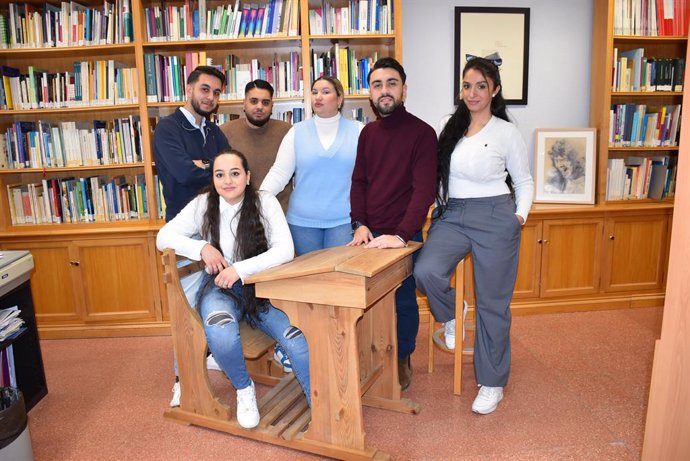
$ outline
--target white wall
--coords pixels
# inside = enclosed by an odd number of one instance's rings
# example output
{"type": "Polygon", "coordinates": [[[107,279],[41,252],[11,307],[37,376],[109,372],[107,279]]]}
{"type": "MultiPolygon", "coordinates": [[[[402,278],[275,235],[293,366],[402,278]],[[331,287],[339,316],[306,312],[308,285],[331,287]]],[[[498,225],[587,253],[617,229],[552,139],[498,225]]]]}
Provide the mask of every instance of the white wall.
{"type": "Polygon", "coordinates": [[[407,75],[408,94],[406,105],[408,110],[437,129],[440,118],[454,110],[453,102],[454,12],[454,6],[519,7],[530,7],[530,31],[528,91],[528,104],[524,106],[509,106],[508,110],[523,135],[530,153],[534,152],[533,141],[535,128],[576,128],[588,126],[592,7],[591,0],[493,0],[489,2],[472,0],[403,0],[403,62],[407,75]]]}

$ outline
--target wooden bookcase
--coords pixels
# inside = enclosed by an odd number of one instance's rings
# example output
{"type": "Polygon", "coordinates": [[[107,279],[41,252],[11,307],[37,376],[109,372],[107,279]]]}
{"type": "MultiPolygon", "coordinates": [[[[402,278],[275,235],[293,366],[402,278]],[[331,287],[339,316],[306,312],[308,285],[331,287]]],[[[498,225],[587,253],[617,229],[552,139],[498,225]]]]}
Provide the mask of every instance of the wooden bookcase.
{"type": "MultiPolygon", "coordinates": [[[[31,283],[39,331],[42,338],[162,334],[169,333],[169,318],[164,300],[159,255],[155,247],[155,235],[164,222],[157,217],[151,119],[172,113],[182,102],[147,102],[144,63],[145,53],[185,56],[185,52],[204,52],[219,65],[230,52],[245,61],[253,58],[268,59],[276,53],[298,52],[304,90],[300,96],[276,98],[276,106],[301,105],[310,117],[311,56],[315,52],[323,52],[336,44],[354,49],[358,58],[377,52],[378,57],[391,56],[402,61],[402,0],[390,0],[394,11],[394,32],[390,34],[311,35],[309,29],[309,10],[322,5],[320,0],[298,0],[299,27],[297,36],[154,42],[147,41],[145,7],[161,3],[147,0],[130,0],[134,40],[127,44],[53,48],[0,49],[0,64],[15,67],[25,74],[29,65],[38,66],[50,72],[71,71],[74,61],[111,59],[137,69],[137,102],[133,104],[57,109],[0,110],[0,130],[17,121],[88,121],[137,116],[141,119],[142,161],[124,165],[88,166],[36,169],[0,169],[0,249],[27,249],[32,252],[36,266],[31,283]],[[149,217],[120,222],[59,224],[12,224],[8,202],[7,186],[39,182],[43,179],[65,177],[85,178],[100,175],[109,177],[143,175],[149,209],[149,217]]],[[[349,115],[348,109],[360,107],[373,116],[367,95],[348,95],[344,115],[349,115]]],[[[241,113],[241,99],[222,100],[218,113],[241,113]]],[[[235,0],[207,0],[207,9],[228,4],[235,5],[235,0]]],[[[103,5],[102,1],[87,0],[79,2],[95,8],[103,5]]],[[[348,6],[348,0],[330,0],[334,7],[348,6]]],[[[269,0],[243,1],[239,3],[266,5],[269,0]]],[[[185,0],[172,0],[165,4],[180,6],[185,5],[185,0]]],[[[7,11],[9,2],[2,0],[0,10],[7,11]]],[[[44,2],[28,2],[40,8],[44,2]]]]}
{"type": "MultiPolygon", "coordinates": [[[[615,0],[593,2],[593,46],[591,76],[590,125],[598,129],[598,149],[599,153],[597,169],[597,203],[607,203],[607,174],[608,163],[610,159],[625,159],[631,157],[667,156],[676,161],[678,153],[678,145],[651,147],[634,147],[611,144],[609,140],[609,130],[611,126],[609,113],[612,105],[626,104],[645,105],[650,109],[682,103],[683,91],[614,91],[612,84],[612,76],[615,57],[620,57],[623,52],[643,48],[645,58],[685,58],[687,46],[687,36],[664,35],[666,36],[620,35],[614,26],[615,0]]],[[[643,201],[647,200],[657,203],[651,199],[639,199],[643,201]]]]}

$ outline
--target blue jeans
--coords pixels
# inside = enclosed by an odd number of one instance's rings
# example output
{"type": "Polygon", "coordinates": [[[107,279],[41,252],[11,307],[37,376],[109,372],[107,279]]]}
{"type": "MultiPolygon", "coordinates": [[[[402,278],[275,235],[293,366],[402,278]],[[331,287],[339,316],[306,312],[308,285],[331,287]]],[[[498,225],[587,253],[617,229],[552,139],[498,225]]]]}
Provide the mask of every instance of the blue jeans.
{"type": "MultiPolygon", "coordinates": [[[[215,284],[210,291],[205,294],[200,304],[200,314],[204,324],[204,329],[209,348],[220,367],[230,379],[235,389],[244,389],[252,383],[246,368],[240,336],[239,322],[243,316],[243,311],[231,296],[223,294],[215,284]]],[[[258,328],[277,342],[289,357],[296,378],[301,386],[310,405],[310,381],[308,347],[305,337],[299,329],[290,325],[287,314],[269,304],[268,310],[260,314],[257,324],[258,328]]],[[[238,281],[233,285],[232,289],[242,302],[242,282],[238,281]]]]}
{"type": "Polygon", "coordinates": [[[317,250],[345,245],[352,240],[352,236],[351,223],[345,224],[330,228],[319,228],[305,227],[289,224],[289,226],[293,240],[296,254],[298,256],[317,250]]]}
{"type": "MultiPolygon", "coordinates": [[[[397,326],[398,358],[403,359],[412,354],[416,347],[416,337],[418,332],[420,320],[419,315],[419,308],[417,302],[416,285],[414,277],[415,276],[411,275],[405,279],[395,293],[397,326]]],[[[418,231],[411,239],[413,241],[422,242],[422,232],[418,231]]],[[[413,270],[419,251],[412,253],[413,270]]],[[[372,231],[373,237],[378,237],[382,233],[372,231]]]]}

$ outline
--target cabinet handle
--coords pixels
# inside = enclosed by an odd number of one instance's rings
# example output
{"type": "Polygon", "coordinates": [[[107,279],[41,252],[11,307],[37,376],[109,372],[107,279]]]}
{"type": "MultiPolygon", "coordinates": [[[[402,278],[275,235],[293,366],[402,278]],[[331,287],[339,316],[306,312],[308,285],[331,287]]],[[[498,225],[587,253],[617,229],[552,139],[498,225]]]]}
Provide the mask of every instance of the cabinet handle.
{"type": "Polygon", "coordinates": [[[543,239],[543,243],[545,244],[548,244],[549,242],[549,241],[545,239],[544,241],[543,239]]]}
{"type": "Polygon", "coordinates": [[[610,240],[614,240],[615,238],[615,236],[614,235],[610,235],[609,238],[610,240]]]}
{"type": "Polygon", "coordinates": [[[542,239],[538,239],[537,242],[538,244],[542,244],[543,242],[543,240],[542,239]]]}
{"type": "Polygon", "coordinates": [[[74,267],[76,267],[80,265],[79,261],[70,261],[69,264],[74,267]]]}

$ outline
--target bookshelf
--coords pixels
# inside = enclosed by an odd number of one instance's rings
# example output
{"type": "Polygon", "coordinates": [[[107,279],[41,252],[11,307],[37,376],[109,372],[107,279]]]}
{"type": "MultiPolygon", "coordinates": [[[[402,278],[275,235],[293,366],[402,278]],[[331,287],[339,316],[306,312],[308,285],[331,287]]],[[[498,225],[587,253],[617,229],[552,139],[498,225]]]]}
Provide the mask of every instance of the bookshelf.
{"type": "MultiPolygon", "coordinates": [[[[219,105],[218,116],[221,121],[242,112],[242,95],[235,90],[245,81],[266,75],[277,89],[274,111],[289,117],[311,117],[309,88],[314,69],[329,53],[352,63],[368,58],[391,56],[402,61],[402,0],[239,0],[175,0],[162,3],[156,0],[119,0],[104,14],[103,1],[89,0],[78,2],[76,15],[91,25],[90,32],[59,44],[61,25],[54,20],[65,3],[51,0],[50,33],[45,31],[41,45],[36,18],[46,8],[44,2],[12,3],[2,0],[0,12],[8,18],[10,11],[34,26],[33,32],[23,31],[21,44],[0,48],[0,65],[26,75],[32,67],[36,80],[47,79],[33,100],[0,110],[0,134],[14,128],[26,132],[27,145],[59,130],[63,137],[69,132],[65,122],[77,122],[75,137],[94,129],[93,121],[100,121],[100,151],[92,145],[63,146],[64,160],[51,151],[24,165],[0,166],[0,249],[30,249],[36,264],[31,282],[38,326],[42,338],[163,334],[170,330],[155,236],[163,223],[157,191],[156,169],[152,152],[152,133],[157,119],[171,113],[184,103],[185,64],[201,63],[205,59],[228,70],[230,84],[219,105]],[[231,32],[228,25],[225,35],[210,28],[217,13],[229,24],[231,12],[262,8],[268,19],[271,7],[281,4],[291,13],[271,22],[250,37],[231,32]],[[392,18],[359,25],[349,12],[376,4],[392,8],[392,18]],[[71,93],[46,90],[57,88],[65,75],[73,79],[77,69],[92,78],[81,80],[81,101],[70,100],[71,93]],[[71,190],[74,196],[67,213],[58,216],[52,210],[62,191],[68,197],[71,190]],[[202,4],[207,11],[206,34],[190,20],[202,4]],[[29,206],[32,221],[13,219],[12,208],[29,206]],[[171,68],[165,83],[157,82],[146,67],[155,69],[171,68]],[[112,94],[98,85],[98,75],[119,82],[112,94]],[[180,26],[176,32],[164,24],[160,8],[167,8],[170,19],[180,26]],[[109,17],[110,28],[95,26],[103,23],[98,14],[109,17]],[[331,20],[316,28],[318,14],[331,20]],[[83,192],[91,190],[92,203],[85,201],[83,192]],[[266,74],[251,74],[252,64],[266,74]],[[349,17],[352,26],[347,30],[343,18],[349,17]],[[102,190],[100,203],[92,191],[102,190]],[[50,211],[33,214],[41,206],[50,211]],[[337,21],[339,29],[326,28],[337,21]]],[[[352,69],[339,77],[349,79],[344,116],[374,117],[360,73],[352,69]]],[[[13,30],[9,19],[0,22],[0,29],[13,30]]]]}
{"type": "Polygon", "coordinates": [[[594,2],[593,27],[593,49],[590,112],[590,124],[597,128],[599,153],[597,169],[598,184],[597,203],[624,202],[636,202],[650,200],[654,202],[672,201],[678,156],[679,122],[683,92],[682,86],[687,46],[687,33],[686,2],[676,2],[675,19],[660,23],[634,11],[624,11],[624,2],[611,0],[602,2],[594,2]]]}

